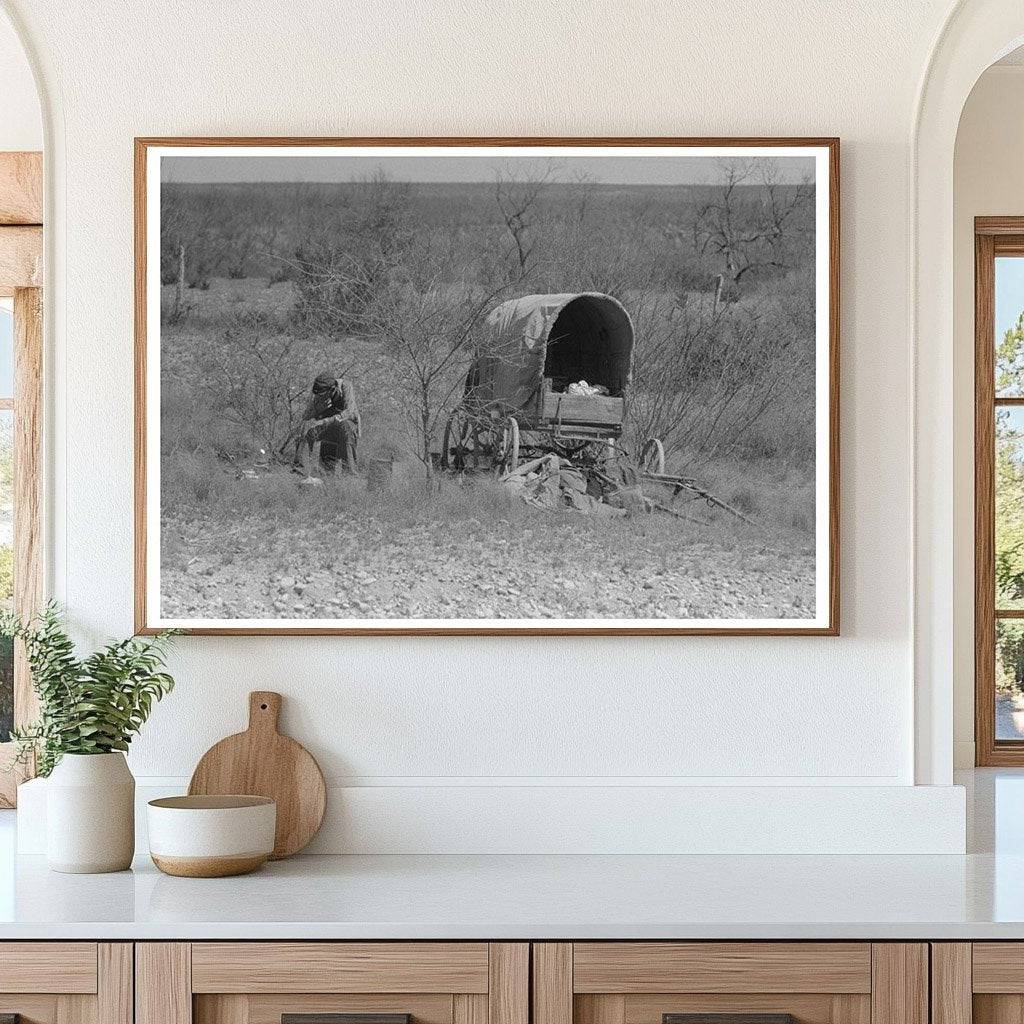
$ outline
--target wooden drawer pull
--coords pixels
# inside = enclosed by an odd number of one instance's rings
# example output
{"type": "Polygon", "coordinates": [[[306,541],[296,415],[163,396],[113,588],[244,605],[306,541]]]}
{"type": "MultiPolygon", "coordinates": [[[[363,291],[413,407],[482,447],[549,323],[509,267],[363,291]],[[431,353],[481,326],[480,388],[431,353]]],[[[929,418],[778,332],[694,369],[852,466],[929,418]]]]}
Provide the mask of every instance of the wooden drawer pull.
{"type": "Polygon", "coordinates": [[[784,1013],[663,1013],[662,1024],[798,1024],[792,1014],[784,1013]]]}
{"type": "MultiPolygon", "coordinates": [[[[281,1024],[411,1024],[412,1015],[407,1013],[355,1013],[286,1013],[281,1015],[281,1024]]],[[[7,1024],[7,1022],[0,1020],[0,1024],[7,1024]]]]}

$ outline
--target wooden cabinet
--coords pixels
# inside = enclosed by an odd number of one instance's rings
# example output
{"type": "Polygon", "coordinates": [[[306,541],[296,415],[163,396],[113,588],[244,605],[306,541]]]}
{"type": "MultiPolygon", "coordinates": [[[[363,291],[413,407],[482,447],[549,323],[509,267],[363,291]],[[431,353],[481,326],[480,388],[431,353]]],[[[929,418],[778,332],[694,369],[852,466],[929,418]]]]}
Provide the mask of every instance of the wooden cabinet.
{"type": "Polygon", "coordinates": [[[796,1024],[928,1024],[928,947],[922,943],[647,942],[539,943],[533,946],[533,1024],[697,1024],[696,1019],[671,1021],[671,1015],[736,1014],[735,1024],[781,1024],[782,1018],[761,1015],[792,1015],[796,1024]]]}
{"type": "Polygon", "coordinates": [[[133,946],[128,943],[61,942],[0,942],[0,1016],[13,1016],[23,1024],[132,1024],[133,946]]]}
{"type": "Polygon", "coordinates": [[[301,942],[261,943],[212,942],[208,943],[139,943],[136,948],[136,1024],[281,1024],[285,1015],[295,1024],[327,1014],[410,1015],[411,1024],[529,1024],[529,944],[521,943],[456,942],[336,943],[301,942]]]}
{"type": "Polygon", "coordinates": [[[978,942],[974,943],[933,943],[931,947],[932,963],[932,1024],[1016,1024],[1024,1019],[1024,942],[978,942]]]}
{"type": "Polygon", "coordinates": [[[0,1015],[20,1014],[22,1024],[973,1024],[1019,1024],[1024,1018],[1024,943],[880,943],[858,942],[361,942],[157,942],[123,943],[61,942],[0,942],[0,1015]],[[703,1022],[685,1015],[734,1015],[703,1022]]]}

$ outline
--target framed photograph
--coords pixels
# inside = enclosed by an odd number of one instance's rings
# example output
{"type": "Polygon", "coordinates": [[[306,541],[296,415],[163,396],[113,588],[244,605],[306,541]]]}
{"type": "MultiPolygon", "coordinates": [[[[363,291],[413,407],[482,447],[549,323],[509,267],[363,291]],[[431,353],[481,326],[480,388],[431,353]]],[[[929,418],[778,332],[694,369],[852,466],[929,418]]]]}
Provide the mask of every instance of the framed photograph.
{"type": "Polygon", "coordinates": [[[136,139],[136,619],[140,633],[177,626],[197,633],[480,634],[816,634],[838,633],[838,476],[839,142],[835,139],[526,138],[353,139],[136,139]]]}

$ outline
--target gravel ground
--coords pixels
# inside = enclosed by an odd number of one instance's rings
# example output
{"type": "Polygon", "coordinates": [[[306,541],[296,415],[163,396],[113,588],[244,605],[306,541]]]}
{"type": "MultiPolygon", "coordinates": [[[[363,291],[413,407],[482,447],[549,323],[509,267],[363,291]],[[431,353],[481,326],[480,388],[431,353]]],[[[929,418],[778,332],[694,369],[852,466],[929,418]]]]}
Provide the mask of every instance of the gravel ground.
{"type": "Polygon", "coordinates": [[[384,521],[354,512],[343,521],[317,524],[300,515],[272,523],[255,515],[224,526],[200,518],[164,520],[163,616],[174,618],[454,618],[710,618],[811,617],[814,605],[814,556],[809,550],[786,551],[768,546],[754,530],[720,520],[702,528],[657,514],[618,519],[529,510],[524,506],[507,519],[469,516],[441,522],[384,521]]]}

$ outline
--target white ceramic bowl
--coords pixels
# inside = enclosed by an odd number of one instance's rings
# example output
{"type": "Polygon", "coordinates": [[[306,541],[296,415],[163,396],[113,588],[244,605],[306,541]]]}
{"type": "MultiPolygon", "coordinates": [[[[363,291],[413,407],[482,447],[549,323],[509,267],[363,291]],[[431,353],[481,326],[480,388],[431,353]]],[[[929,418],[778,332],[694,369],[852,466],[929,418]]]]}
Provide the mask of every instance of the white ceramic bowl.
{"type": "Polygon", "coordinates": [[[247,873],[261,866],[270,857],[274,846],[276,821],[275,801],[265,797],[238,795],[205,795],[161,798],[149,802],[147,812],[150,852],[155,865],[167,874],[189,877],[220,877],[247,873]]]}

